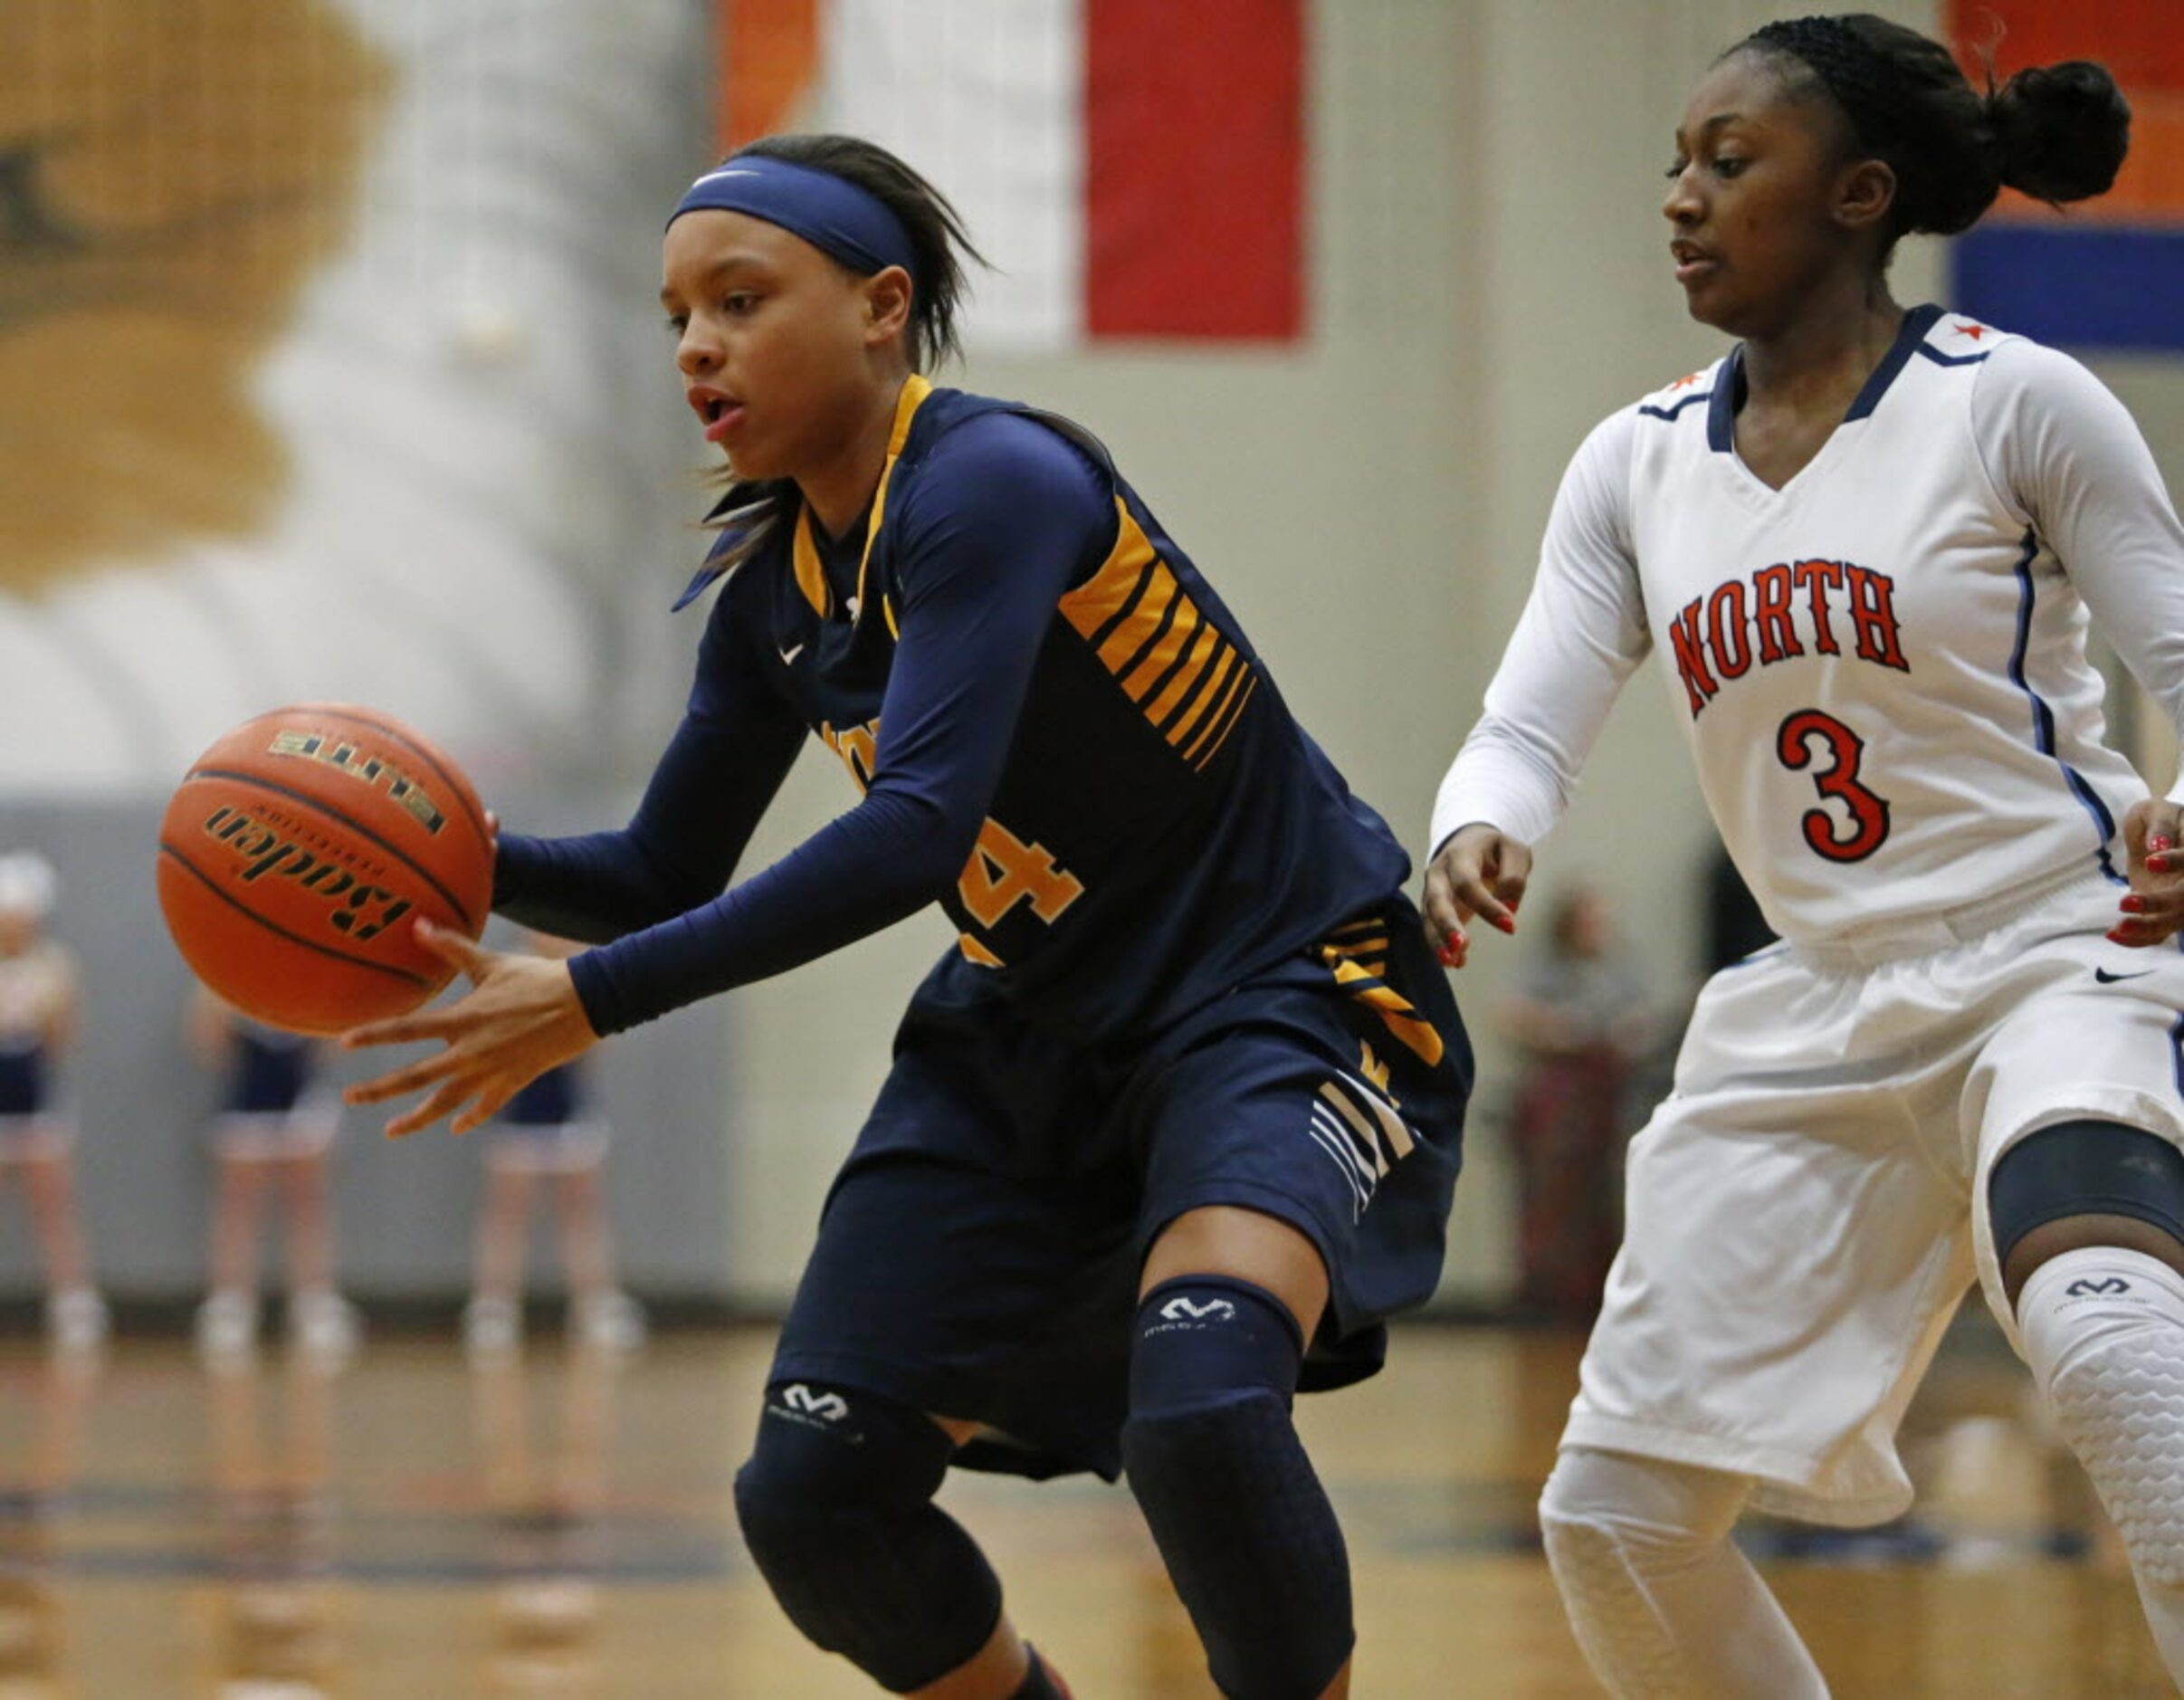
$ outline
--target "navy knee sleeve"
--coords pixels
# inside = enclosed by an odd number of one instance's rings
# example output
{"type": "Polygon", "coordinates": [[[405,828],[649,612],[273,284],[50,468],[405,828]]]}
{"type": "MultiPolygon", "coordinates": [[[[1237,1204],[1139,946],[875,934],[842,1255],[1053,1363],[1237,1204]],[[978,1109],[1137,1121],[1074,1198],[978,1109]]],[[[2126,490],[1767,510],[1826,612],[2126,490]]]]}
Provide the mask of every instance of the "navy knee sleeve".
{"type": "Polygon", "coordinates": [[[870,1395],[823,1384],[800,1382],[769,1387],[753,1455],[735,1477],[735,1506],[749,1550],[787,1615],[816,1647],[844,1655],[887,1690],[901,1694],[930,1683],[979,1652],[998,1625],[1001,1609],[1000,1584],[969,1535],[930,1502],[948,1468],[952,1446],[944,1432],[923,1413],[870,1395]]]}
{"type": "Polygon", "coordinates": [[[2160,1136],[2118,1122],[2084,1119],[2040,1129],[2010,1147],[1995,1164],[1988,1188],[1990,1223],[1998,1263],[2003,1262],[2025,1234],[2050,1221],[2084,1214],[2119,1215],[2143,1220],[2184,1243],[2184,1152],[2160,1136]]]}
{"type": "Polygon", "coordinates": [[[1347,1658],[1354,1640],[1347,1557],[1340,1528],[1289,1418],[1304,1344],[1296,1323],[1276,1298],[1249,1283],[1220,1276],[1194,1276],[1164,1283],[1146,1297],[1139,1313],[1131,1361],[1130,1415],[1122,1432],[1122,1453],[1130,1483],[1178,1590],[1205,1646],[1214,1680],[1229,1700],[1316,1700],[1347,1658]]]}

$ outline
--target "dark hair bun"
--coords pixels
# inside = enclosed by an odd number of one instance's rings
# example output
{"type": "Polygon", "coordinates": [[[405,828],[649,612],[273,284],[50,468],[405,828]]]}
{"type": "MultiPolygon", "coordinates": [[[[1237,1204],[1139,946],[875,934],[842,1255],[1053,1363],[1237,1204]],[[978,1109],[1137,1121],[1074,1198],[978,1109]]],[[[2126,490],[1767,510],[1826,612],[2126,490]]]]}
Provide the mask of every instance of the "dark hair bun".
{"type": "Polygon", "coordinates": [[[2002,153],[2002,182],[2049,203],[2067,203],[2099,196],[2111,188],[2128,150],[2131,112],[2128,103],[2107,69],[2090,62],[2075,61],[2017,72],[1991,97],[1990,110],[2002,153]]]}

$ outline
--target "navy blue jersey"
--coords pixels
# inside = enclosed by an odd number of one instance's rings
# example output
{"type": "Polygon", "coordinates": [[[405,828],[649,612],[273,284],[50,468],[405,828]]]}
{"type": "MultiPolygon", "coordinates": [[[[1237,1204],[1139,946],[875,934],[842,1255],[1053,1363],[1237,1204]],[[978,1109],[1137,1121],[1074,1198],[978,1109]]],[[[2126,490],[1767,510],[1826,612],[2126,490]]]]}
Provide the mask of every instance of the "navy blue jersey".
{"type": "Polygon", "coordinates": [[[521,1128],[557,1127],[577,1121],[582,1106],[582,1092],[577,1066],[573,1064],[560,1065],[535,1078],[520,1090],[499,1113],[500,1121],[521,1128]]]}
{"type": "Polygon", "coordinates": [[[313,1073],[316,1058],[315,1046],[310,1038],[237,1017],[233,1025],[231,1056],[224,1106],[229,1114],[284,1114],[294,1109],[313,1073]]]}
{"type": "MultiPolygon", "coordinates": [[[[938,900],[959,931],[958,951],[1025,1017],[1084,1042],[1150,1032],[1387,900],[1408,874],[1400,845],[1295,721],[1235,617],[1090,437],[1066,421],[911,378],[900,404],[886,470],[862,523],[836,540],[794,505],[754,554],[729,573],[706,629],[688,712],[629,828],[575,840],[501,839],[496,904],[531,925],[610,943],[572,960],[572,974],[596,1028],[607,1033],[703,995],[797,965],[938,900]],[[809,733],[842,759],[863,802],[772,867],[720,894],[746,840],[809,733]]],[[[1378,982],[1353,988],[1399,1021],[1414,1012],[1378,982]]],[[[1414,1021],[1413,1039],[1438,1055],[1432,1029],[1414,1021]]]]}
{"type": "Polygon", "coordinates": [[[34,1041],[0,1046],[0,1116],[25,1116],[39,1113],[44,1107],[47,1084],[47,1071],[44,1046],[34,1041]]]}

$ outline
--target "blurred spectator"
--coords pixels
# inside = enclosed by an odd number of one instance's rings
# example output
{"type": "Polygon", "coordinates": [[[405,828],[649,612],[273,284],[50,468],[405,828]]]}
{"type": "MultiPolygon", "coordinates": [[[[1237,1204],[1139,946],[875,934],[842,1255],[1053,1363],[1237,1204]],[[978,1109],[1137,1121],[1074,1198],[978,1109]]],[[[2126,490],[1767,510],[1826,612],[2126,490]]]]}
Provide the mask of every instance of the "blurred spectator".
{"type": "Polygon", "coordinates": [[[315,1084],[320,1049],[312,1039],[256,1023],[201,986],[192,998],[186,1034],[194,1052],[223,1081],[223,1100],[211,1131],[216,1177],[210,1245],[210,1289],[196,1317],[197,1346],[209,1363],[228,1365],[248,1358],[255,1349],[259,1323],[257,1223],[268,1189],[278,1198],[288,1275],[287,1326],[291,1343],[319,1361],[339,1361],[354,1351],[359,1332],[355,1309],[336,1291],[329,1203],[330,1152],[338,1123],[338,1103],[331,1092],[315,1084]]]}
{"type": "MultiPolygon", "coordinates": [[[[642,1343],[646,1330],[642,1310],[616,1284],[603,1182],[603,1166],[609,1141],[607,1124],[587,1113],[586,1084],[579,1064],[551,1070],[522,1089],[496,1117],[485,1146],[486,1185],[475,1237],[473,1292],[463,1315],[464,1342],[474,1357],[513,1353],[521,1339],[523,1266],[534,1179],[546,1176],[556,1196],[571,1335],[580,1345],[625,1351],[642,1343]]],[[[525,947],[540,954],[565,956],[577,948],[567,941],[533,932],[525,947]]]]}
{"type": "Polygon", "coordinates": [[[109,1311],[94,1287],[74,1195],[72,1151],[74,1117],[60,1106],[54,1083],[59,1065],[74,1043],[81,1014],[80,978],[73,954],[46,935],[46,925],[58,893],[52,865],[33,852],[0,855],[0,1178],[14,1172],[21,1180],[43,1263],[48,1333],[56,1349],[72,1351],[93,1350],[109,1331],[109,1311]]]}
{"type": "Polygon", "coordinates": [[[1622,956],[1611,914],[1597,891],[1580,886],[1565,891],[1552,908],[1545,946],[1524,964],[1498,1013],[1499,1026],[1521,1054],[1509,1130],[1519,1177],[1519,1305],[1523,1313],[1544,1320],[1582,1322],[1596,1314],[1607,1271],[1620,1241],[1624,1147],[1635,1069],[1659,1036],[1660,1012],[1640,975],[1622,956]]]}

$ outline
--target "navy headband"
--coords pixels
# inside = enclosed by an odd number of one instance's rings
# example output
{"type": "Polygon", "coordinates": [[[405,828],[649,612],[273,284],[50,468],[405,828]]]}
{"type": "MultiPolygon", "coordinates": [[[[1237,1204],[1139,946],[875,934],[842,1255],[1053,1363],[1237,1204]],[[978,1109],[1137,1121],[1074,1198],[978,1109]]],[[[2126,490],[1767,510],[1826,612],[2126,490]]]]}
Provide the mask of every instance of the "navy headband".
{"type": "Polygon", "coordinates": [[[869,276],[895,265],[916,276],[914,253],[903,224],[880,199],[848,180],[825,171],[759,154],[734,155],[720,166],[698,178],[682,196],[668,223],[691,211],[711,209],[742,213],[777,225],[806,241],[857,273],[869,276]]]}

